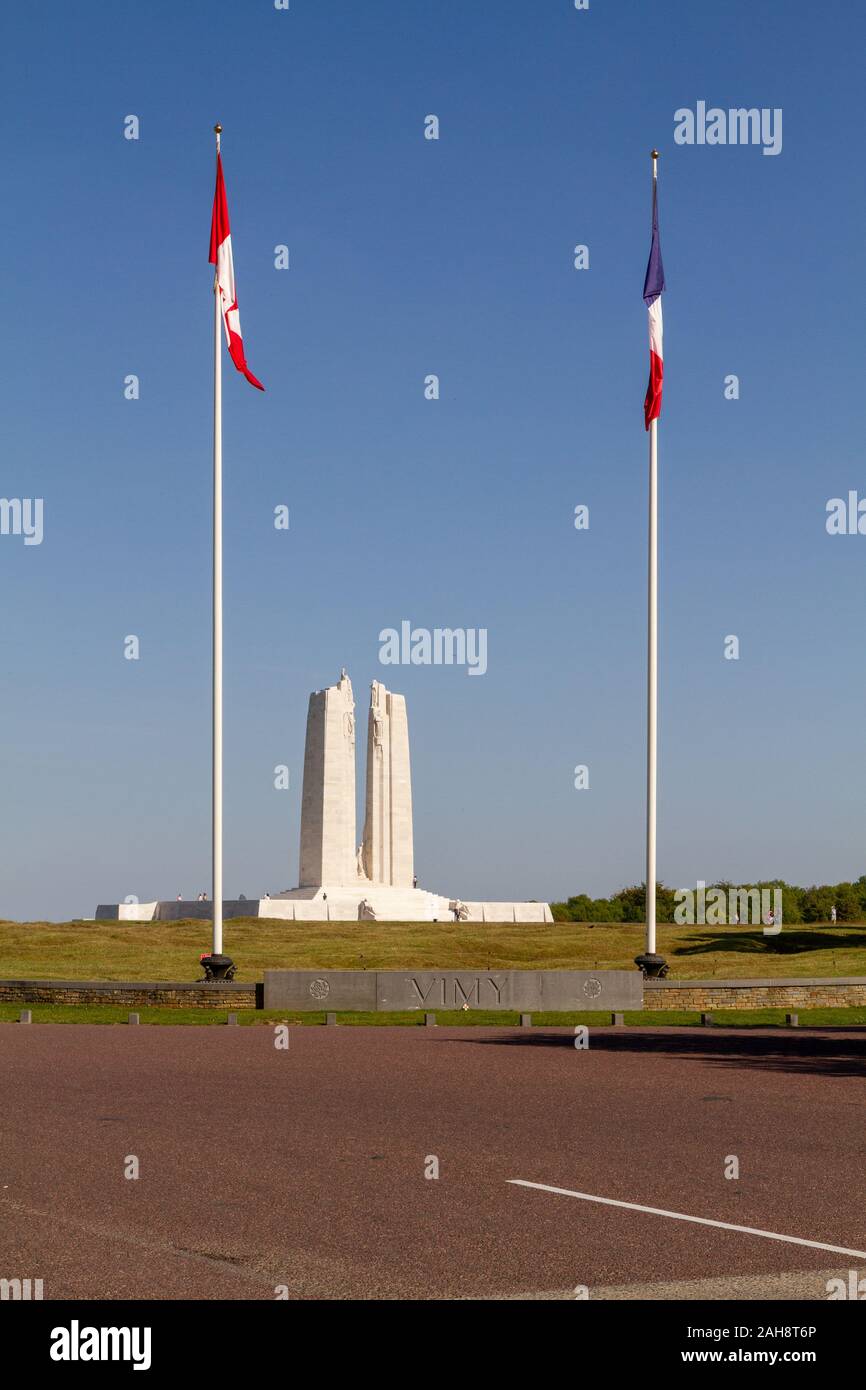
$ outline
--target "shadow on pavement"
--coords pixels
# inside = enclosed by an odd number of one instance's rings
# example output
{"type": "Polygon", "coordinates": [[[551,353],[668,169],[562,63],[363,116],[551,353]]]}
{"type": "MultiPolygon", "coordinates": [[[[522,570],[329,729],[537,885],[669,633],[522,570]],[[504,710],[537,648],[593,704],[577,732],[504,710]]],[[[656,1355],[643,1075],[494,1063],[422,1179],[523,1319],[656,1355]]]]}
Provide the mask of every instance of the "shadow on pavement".
{"type": "MultiPolygon", "coordinates": [[[[744,1067],[792,1073],[846,1077],[866,1077],[866,1032],[855,1034],[841,1029],[804,1032],[742,1033],[713,1028],[671,1031],[631,1029],[616,1032],[590,1028],[589,1051],[596,1052],[665,1056],[674,1059],[705,1061],[723,1068],[739,1069],[744,1067]]],[[[494,1036],[455,1039],[441,1038],[436,1041],[473,1045],[542,1048],[574,1048],[574,1032],[527,1030],[494,1036]]]]}

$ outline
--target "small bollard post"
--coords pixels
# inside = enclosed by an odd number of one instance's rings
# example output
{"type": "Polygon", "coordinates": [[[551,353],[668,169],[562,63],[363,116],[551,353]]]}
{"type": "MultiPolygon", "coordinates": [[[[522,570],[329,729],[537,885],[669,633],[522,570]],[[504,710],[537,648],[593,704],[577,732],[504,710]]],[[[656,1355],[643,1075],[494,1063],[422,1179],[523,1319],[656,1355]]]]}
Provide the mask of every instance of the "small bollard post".
{"type": "Polygon", "coordinates": [[[612,1026],[617,1027],[624,1027],[624,1013],[620,1012],[613,1012],[611,1019],[612,1026]]]}
{"type": "Polygon", "coordinates": [[[326,1017],[325,1022],[327,1026],[336,1026],[337,1022],[336,1016],[336,1012],[326,1012],[326,1017]]]}
{"type": "Polygon", "coordinates": [[[130,1012],[128,1015],[128,1025],[139,1025],[140,1021],[140,1016],[138,1012],[130,1012]]]}
{"type": "Polygon", "coordinates": [[[31,1024],[32,1020],[32,1013],[30,1009],[21,1009],[19,1016],[19,1022],[23,1024],[31,1024]]]}
{"type": "Polygon", "coordinates": [[[520,1026],[523,1028],[528,1028],[532,1027],[532,1015],[529,1013],[520,1013],[520,1026]]]}
{"type": "Polygon", "coordinates": [[[786,1014],[786,1026],[794,1028],[799,1027],[799,1021],[798,1014],[790,1012],[786,1014]]]}
{"type": "Polygon", "coordinates": [[[227,1024],[238,1026],[238,1017],[237,1013],[230,1012],[227,1017],[227,1024]]]}
{"type": "Polygon", "coordinates": [[[434,1012],[425,1012],[425,1026],[430,1027],[436,1027],[436,1017],[434,1012]]]}
{"type": "Polygon", "coordinates": [[[702,1012],[700,1016],[701,1026],[713,1026],[713,1017],[711,1013],[706,1012],[702,1012]]]}

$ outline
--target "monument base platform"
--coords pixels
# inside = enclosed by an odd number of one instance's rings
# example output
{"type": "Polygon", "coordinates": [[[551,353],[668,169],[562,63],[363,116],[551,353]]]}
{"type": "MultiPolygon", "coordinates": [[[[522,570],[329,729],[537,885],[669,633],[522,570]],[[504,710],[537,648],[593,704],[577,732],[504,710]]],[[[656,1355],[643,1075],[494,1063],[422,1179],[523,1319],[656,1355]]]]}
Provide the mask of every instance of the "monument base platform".
{"type": "MultiPolygon", "coordinates": [[[[541,902],[474,902],[452,899],[420,889],[405,889],[361,883],[356,887],[299,888],[271,897],[258,900],[226,900],[223,904],[223,918],[254,917],[290,921],[317,921],[351,922],[366,921],[469,923],[544,923],[553,921],[549,904],[541,902]]],[[[186,919],[212,920],[212,903],[205,901],[168,901],[143,903],[101,904],[96,909],[95,919],[135,922],[166,921],[186,919]]]]}
{"type": "Polygon", "coordinates": [[[293,920],[447,922],[521,922],[534,923],[553,922],[549,904],[539,902],[467,902],[417,888],[400,888],[360,881],[358,886],[298,888],[261,902],[259,915],[293,920]]]}

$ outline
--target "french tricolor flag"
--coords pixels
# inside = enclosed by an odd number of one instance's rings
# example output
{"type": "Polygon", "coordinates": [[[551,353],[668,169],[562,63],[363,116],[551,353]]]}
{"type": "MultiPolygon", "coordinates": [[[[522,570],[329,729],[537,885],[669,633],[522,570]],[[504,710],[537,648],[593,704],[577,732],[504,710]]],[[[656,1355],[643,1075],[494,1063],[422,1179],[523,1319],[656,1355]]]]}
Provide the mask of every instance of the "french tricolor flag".
{"type": "Polygon", "coordinates": [[[211,227],[209,262],[216,266],[216,280],[219,291],[224,328],[229,353],[235,366],[253,386],[263,391],[264,387],[248,368],[244,352],[235,285],[229,217],[220,153],[217,152],[216,184],[211,227]]]}
{"type": "Polygon", "coordinates": [[[650,376],[644,405],[646,430],[661,413],[663,378],[663,325],[661,295],[665,288],[664,272],[660,246],[658,215],[657,182],[653,179],[652,240],[644,287],[643,297],[648,309],[650,356],[650,376]]]}

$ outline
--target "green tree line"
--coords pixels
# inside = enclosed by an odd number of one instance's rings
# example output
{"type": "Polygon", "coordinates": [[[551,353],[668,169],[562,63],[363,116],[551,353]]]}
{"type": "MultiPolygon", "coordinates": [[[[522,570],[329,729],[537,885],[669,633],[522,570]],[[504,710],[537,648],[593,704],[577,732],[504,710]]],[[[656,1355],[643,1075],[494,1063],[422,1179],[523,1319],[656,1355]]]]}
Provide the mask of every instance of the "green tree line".
{"type": "MultiPolygon", "coordinates": [[[[852,882],[843,882],[833,885],[815,885],[805,888],[777,879],[744,884],[721,881],[706,884],[707,891],[718,887],[727,893],[730,889],[782,889],[783,920],[786,924],[828,922],[835,904],[839,922],[866,922],[866,874],[852,882]]],[[[585,894],[577,894],[563,902],[551,904],[554,921],[597,922],[644,922],[646,914],[646,886],[642,884],[621,889],[607,898],[592,898],[585,894]]],[[[674,922],[675,890],[659,883],[656,892],[656,916],[658,922],[670,923],[674,922]]],[[[695,885],[684,885],[695,892],[695,885]]]]}

